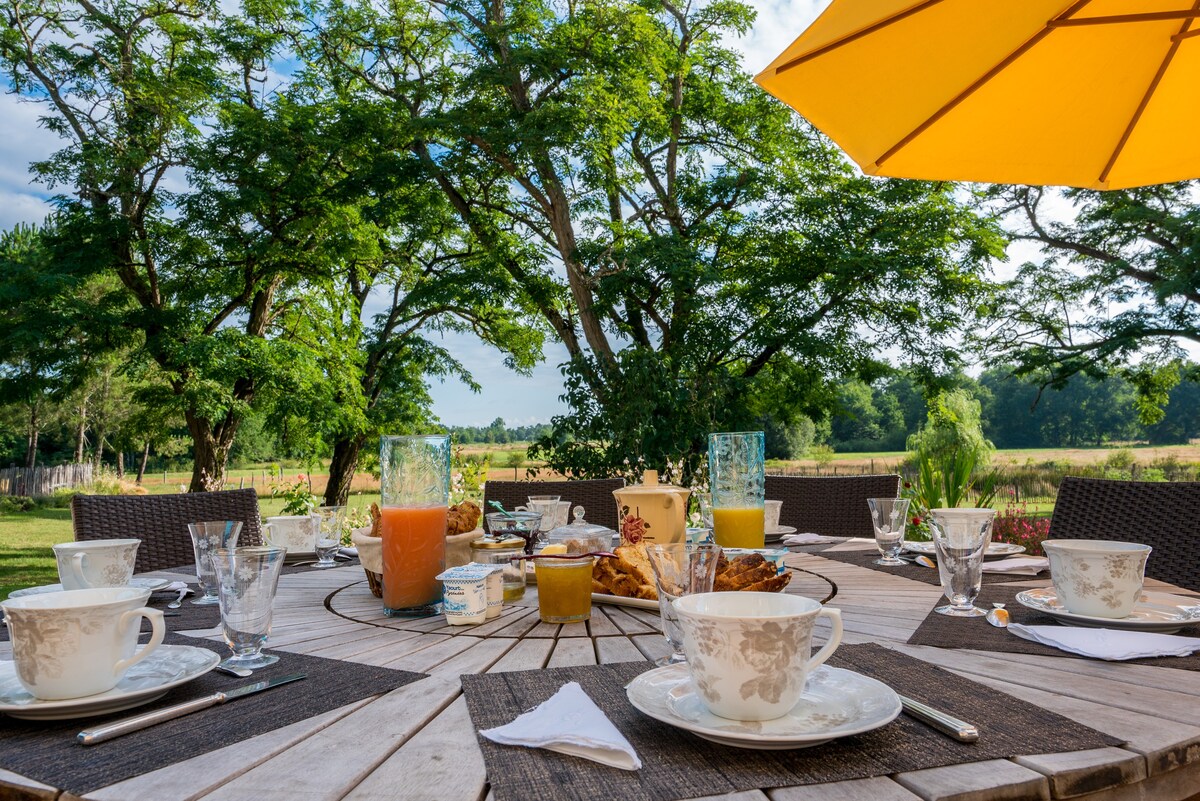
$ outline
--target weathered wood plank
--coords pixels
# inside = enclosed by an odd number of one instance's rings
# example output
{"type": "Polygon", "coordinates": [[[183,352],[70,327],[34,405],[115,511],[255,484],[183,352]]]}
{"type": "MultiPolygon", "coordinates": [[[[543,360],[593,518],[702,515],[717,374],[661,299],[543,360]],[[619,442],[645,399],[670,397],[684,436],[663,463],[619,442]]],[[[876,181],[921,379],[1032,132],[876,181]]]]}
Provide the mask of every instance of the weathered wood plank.
{"type": "Polygon", "coordinates": [[[900,774],[894,778],[901,785],[926,801],[1027,801],[1034,799],[1050,800],[1049,785],[1044,775],[1004,760],[993,760],[970,764],[961,764],[900,774]]]}

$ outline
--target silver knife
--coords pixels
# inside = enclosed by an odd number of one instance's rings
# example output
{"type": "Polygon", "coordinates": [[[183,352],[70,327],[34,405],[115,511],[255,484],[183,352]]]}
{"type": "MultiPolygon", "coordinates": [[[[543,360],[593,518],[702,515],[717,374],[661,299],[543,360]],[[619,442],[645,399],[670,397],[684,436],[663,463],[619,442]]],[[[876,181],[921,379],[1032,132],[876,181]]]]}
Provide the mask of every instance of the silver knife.
{"type": "Polygon", "coordinates": [[[979,738],[978,728],[973,725],[907,697],[899,696],[903,709],[906,713],[961,742],[976,742],[979,738]]]}
{"type": "Polygon", "coordinates": [[[249,684],[230,690],[216,693],[193,700],[123,719],[87,730],[81,731],[77,736],[78,742],[84,745],[91,745],[220,704],[248,695],[306,678],[306,674],[291,674],[249,684]]]}

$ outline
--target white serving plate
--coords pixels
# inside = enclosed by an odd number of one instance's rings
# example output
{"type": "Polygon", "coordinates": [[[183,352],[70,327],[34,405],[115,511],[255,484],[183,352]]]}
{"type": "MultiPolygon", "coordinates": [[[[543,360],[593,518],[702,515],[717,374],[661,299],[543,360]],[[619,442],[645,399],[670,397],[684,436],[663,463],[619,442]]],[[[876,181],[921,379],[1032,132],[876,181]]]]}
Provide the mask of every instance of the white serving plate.
{"type": "Polygon", "coordinates": [[[695,690],[686,664],[676,664],[650,670],[634,679],[626,688],[630,703],[646,715],[714,742],[747,749],[780,750],[810,747],[835,739],[876,729],[894,720],[901,713],[901,703],[896,693],[885,684],[852,671],[822,665],[811,673],[800,701],[783,717],[765,721],[736,721],[716,716],[705,707],[695,690]]]}
{"type": "MultiPolygon", "coordinates": [[[[154,578],[145,578],[133,577],[127,587],[150,590],[152,592],[163,589],[172,583],[170,579],[154,578]]],[[[9,594],[10,599],[19,597],[64,591],[64,587],[60,584],[50,584],[16,590],[9,594]]]]}
{"type": "MultiPolygon", "coordinates": [[[[1008,543],[996,542],[998,543],[990,543],[985,554],[985,558],[1002,558],[1016,555],[1026,552],[1026,547],[1008,543]]],[[[905,551],[931,556],[935,556],[936,552],[935,542],[905,542],[904,547],[905,551]]]]}
{"type": "Polygon", "coordinates": [[[15,718],[34,720],[60,720],[95,716],[120,711],[156,700],[172,688],[191,681],[212,670],[220,661],[219,654],[204,648],[179,645],[161,645],[143,661],[131,667],[124,677],[111,691],[79,698],[53,701],[37,699],[24,689],[17,678],[14,663],[0,660],[0,711],[15,718]]]}
{"type": "Polygon", "coordinates": [[[1108,618],[1075,614],[1070,612],[1061,604],[1053,587],[1021,591],[1016,596],[1016,600],[1025,607],[1044,613],[1065,624],[1085,627],[1163,633],[1174,633],[1186,626],[1200,624],[1200,599],[1158,592],[1144,592],[1129,616],[1124,618],[1108,618]]]}

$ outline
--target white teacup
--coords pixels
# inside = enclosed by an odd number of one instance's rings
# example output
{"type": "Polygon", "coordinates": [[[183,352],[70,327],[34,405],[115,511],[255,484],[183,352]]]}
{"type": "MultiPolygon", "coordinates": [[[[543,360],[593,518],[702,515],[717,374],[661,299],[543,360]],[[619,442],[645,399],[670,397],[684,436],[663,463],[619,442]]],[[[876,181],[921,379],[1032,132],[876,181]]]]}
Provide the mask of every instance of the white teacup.
{"type": "Polygon", "coordinates": [[[129,668],[149,655],[162,641],[165,631],[163,612],[146,606],[150,596],[149,590],[133,588],[97,588],[27,596],[0,602],[10,633],[17,678],[24,688],[40,700],[59,700],[83,697],[109,691],[122,679],[129,668]],[[148,644],[135,653],[142,616],[150,620],[153,633],[148,644]]]}
{"type": "Polygon", "coordinates": [[[311,553],[315,551],[317,536],[319,532],[319,524],[317,515],[300,515],[296,516],[274,516],[266,518],[263,534],[265,543],[272,546],[285,548],[289,553],[311,553]]]}
{"type": "Polygon", "coordinates": [[[779,500],[768,500],[764,502],[764,526],[765,532],[769,533],[778,530],[780,523],[781,506],[783,502],[779,500]]]}
{"type": "Polygon", "coordinates": [[[781,717],[791,710],[802,695],[809,672],[824,662],[836,650],[842,639],[842,622],[840,610],[822,607],[817,601],[797,595],[760,592],[715,592],[681,596],[673,602],[683,634],[683,645],[693,682],[702,701],[714,715],[741,721],[761,721],[781,717]],[[813,628],[818,617],[828,617],[833,624],[830,639],[815,656],[810,657],[813,628]]]}
{"type": "Polygon", "coordinates": [[[53,545],[60,581],[65,590],[73,590],[108,587],[122,587],[128,585],[134,573],[137,549],[142,542],[137,539],[108,539],[62,543],[53,545]]]}
{"type": "Polygon", "coordinates": [[[1135,543],[1099,540],[1045,540],[1042,546],[1048,558],[1052,580],[1058,600],[1073,614],[1106,618],[1123,618],[1130,615],[1142,592],[1146,562],[1152,550],[1150,546],[1135,543]]]}

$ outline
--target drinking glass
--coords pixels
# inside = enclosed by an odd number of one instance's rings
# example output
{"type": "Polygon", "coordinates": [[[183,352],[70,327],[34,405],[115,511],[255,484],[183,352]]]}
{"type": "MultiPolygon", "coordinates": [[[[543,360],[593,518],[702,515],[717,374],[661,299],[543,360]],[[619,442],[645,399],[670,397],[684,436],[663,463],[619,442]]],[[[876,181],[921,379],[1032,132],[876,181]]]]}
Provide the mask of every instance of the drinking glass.
{"type": "Polygon", "coordinates": [[[874,529],[876,545],[882,555],[881,559],[875,560],[875,564],[886,566],[903,566],[908,564],[898,557],[903,547],[908,510],[910,503],[909,499],[891,498],[870,498],[868,502],[874,529]]]}
{"type": "Polygon", "coordinates": [[[713,511],[713,526],[715,543],[724,547],[763,548],[765,541],[764,508],[765,457],[764,446],[764,432],[713,433],[709,435],[709,472],[713,511]]]}
{"type": "Polygon", "coordinates": [[[985,616],[986,612],[972,605],[980,590],[984,556],[990,541],[995,509],[966,509],[931,509],[929,515],[930,527],[937,552],[938,568],[944,593],[951,604],[934,609],[939,613],[950,616],[971,617],[985,616]]]}
{"type": "Polygon", "coordinates": [[[220,611],[224,638],[234,654],[221,664],[226,667],[256,669],[275,663],[280,657],[260,653],[271,631],[273,603],[287,549],[271,546],[220,548],[213,551],[212,560],[220,586],[220,611]]]}
{"type": "Polygon", "coordinates": [[[314,567],[323,568],[336,567],[335,557],[340,549],[346,514],[346,506],[321,506],[314,511],[314,522],[317,528],[315,544],[315,551],[318,559],[314,567]]]}
{"type": "Polygon", "coordinates": [[[647,547],[647,556],[654,571],[664,635],[672,649],[671,654],[656,661],[659,666],[687,661],[683,649],[683,640],[678,617],[672,602],[682,596],[712,591],[718,564],[723,550],[719,545],[708,544],[672,543],[668,544],[652,544],[647,547]]]}
{"type": "Polygon", "coordinates": [[[219,587],[211,556],[214,551],[221,548],[232,548],[236,546],[239,534],[243,524],[241,521],[210,521],[188,524],[189,532],[192,540],[198,580],[202,593],[191,602],[197,605],[211,605],[219,603],[218,591],[219,587]]]}
{"type": "Polygon", "coordinates": [[[445,541],[450,481],[450,437],[443,435],[413,436],[385,436],[381,438],[381,526],[383,561],[383,607],[386,616],[422,617],[441,614],[441,584],[436,577],[445,569],[445,541]]]}
{"type": "Polygon", "coordinates": [[[532,495],[527,497],[527,507],[518,507],[519,510],[541,515],[541,521],[538,533],[538,542],[545,544],[547,533],[555,527],[560,499],[559,495],[542,494],[544,495],[532,495]]]}
{"type": "Polygon", "coordinates": [[[712,497],[711,493],[696,493],[699,511],[703,525],[711,531],[713,527],[713,516],[712,497]]]}

